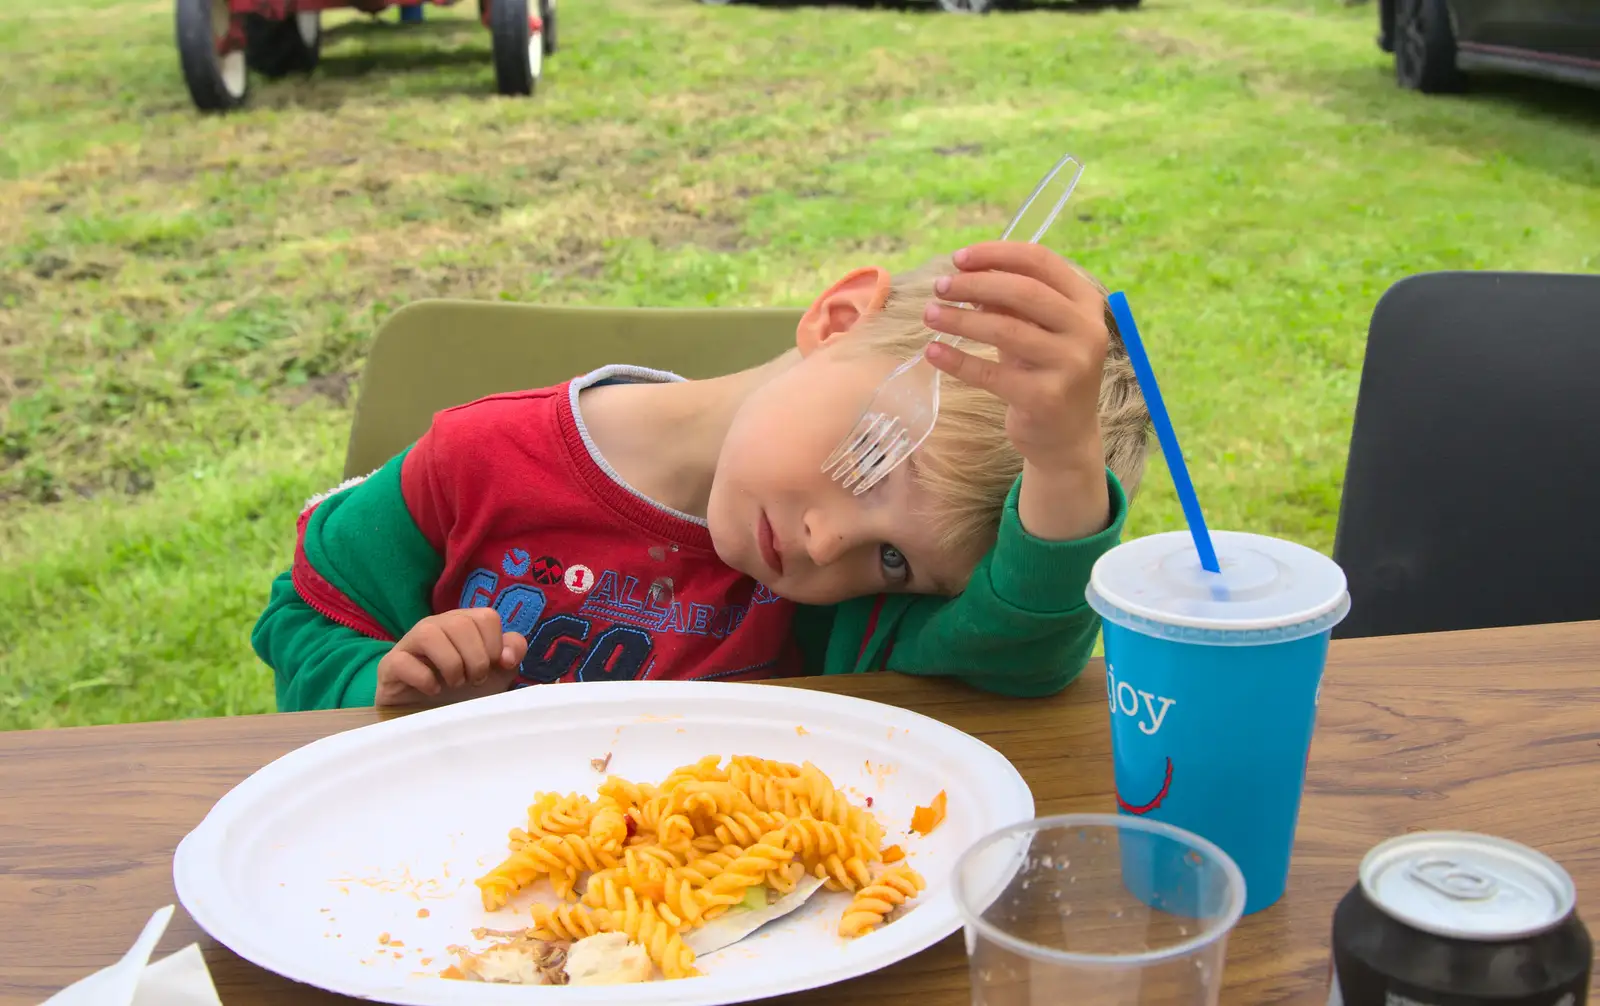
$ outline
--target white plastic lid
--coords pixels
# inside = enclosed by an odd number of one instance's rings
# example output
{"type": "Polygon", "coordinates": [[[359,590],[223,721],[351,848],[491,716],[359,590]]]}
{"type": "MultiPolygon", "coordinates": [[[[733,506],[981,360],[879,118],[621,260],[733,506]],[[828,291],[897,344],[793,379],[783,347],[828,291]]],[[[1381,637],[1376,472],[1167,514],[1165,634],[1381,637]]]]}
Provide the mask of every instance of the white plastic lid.
{"type": "Polygon", "coordinates": [[[1285,641],[1326,631],[1348,614],[1349,600],[1343,569],[1323,554],[1289,541],[1250,533],[1220,531],[1210,534],[1222,569],[1216,574],[1203,569],[1189,532],[1181,531],[1152,535],[1123,543],[1102,556],[1093,567],[1086,599],[1106,620],[1146,634],[1217,643],[1250,643],[1285,641]]]}

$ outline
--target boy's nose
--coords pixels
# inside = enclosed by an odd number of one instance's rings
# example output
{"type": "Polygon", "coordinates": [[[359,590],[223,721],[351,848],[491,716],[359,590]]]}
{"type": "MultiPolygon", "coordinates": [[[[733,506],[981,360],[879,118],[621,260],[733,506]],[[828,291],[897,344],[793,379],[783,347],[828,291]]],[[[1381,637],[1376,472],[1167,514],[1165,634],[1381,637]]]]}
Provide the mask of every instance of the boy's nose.
{"type": "Polygon", "coordinates": [[[821,511],[813,511],[806,514],[803,520],[805,535],[805,549],[813,564],[820,567],[838,560],[849,549],[847,539],[836,519],[821,511]]]}

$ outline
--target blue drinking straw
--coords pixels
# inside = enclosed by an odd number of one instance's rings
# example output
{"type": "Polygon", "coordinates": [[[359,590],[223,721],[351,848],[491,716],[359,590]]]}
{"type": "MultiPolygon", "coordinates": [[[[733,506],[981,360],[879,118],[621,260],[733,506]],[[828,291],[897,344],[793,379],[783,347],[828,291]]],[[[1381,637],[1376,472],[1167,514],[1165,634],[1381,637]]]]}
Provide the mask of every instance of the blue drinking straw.
{"type": "Polygon", "coordinates": [[[1124,294],[1118,291],[1109,297],[1107,303],[1113,315],[1147,405],[1162,452],[1166,460],[1203,569],[1213,573],[1220,573],[1220,567],[1195,490],[1186,467],[1178,441],[1152,369],[1124,294]]]}

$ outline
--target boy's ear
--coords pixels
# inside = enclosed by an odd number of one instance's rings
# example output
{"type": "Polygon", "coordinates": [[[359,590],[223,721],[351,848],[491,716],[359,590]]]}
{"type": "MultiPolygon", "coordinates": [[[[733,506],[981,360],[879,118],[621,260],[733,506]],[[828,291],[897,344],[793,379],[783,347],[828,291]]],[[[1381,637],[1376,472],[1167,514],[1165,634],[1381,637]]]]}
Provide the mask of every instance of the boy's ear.
{"type": "Polygon", "coordinates": [[[797,327],[797,346],[802,355],[807,355],[853,327],[864,316],[883,308],[890,291],[891,277],[887,270],[875,265],[854,270],[832,285],[817,298],[801,319],[797,327]]]}

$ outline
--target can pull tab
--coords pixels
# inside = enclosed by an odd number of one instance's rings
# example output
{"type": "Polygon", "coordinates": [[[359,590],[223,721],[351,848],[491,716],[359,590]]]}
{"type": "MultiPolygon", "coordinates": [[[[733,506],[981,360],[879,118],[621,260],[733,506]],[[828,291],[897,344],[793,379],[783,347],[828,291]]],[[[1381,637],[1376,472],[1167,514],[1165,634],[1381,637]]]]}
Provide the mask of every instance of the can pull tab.
{"type": "Polygon", "coordinates": [[[1493,897],[1498,888],[1498,882],[1493,878],[1450,859],[1432,859],[1418,862],[1409,868],[1408,873],[1416,881],[1453,900],[1464,901],[1486,900],[1493,897]]]}

